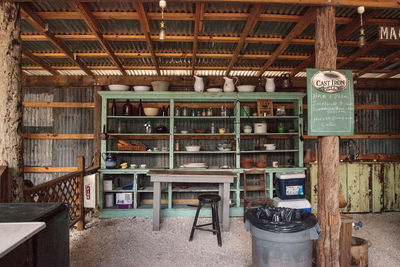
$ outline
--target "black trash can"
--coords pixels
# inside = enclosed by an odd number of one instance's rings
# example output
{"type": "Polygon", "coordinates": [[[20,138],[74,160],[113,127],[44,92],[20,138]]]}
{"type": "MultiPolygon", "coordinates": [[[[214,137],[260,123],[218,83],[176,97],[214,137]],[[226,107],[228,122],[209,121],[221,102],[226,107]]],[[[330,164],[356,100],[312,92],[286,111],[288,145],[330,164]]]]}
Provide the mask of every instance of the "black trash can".
{"type": "MultiPolygon", "coordinates": [[[[0,223],[11,222],[45,222],[47,227],[35,235],[33,239],[34,257],[34,266],[61,266],[59,267],[69,266],[69,218],[68,209],[66,205],[62,203],[0,203],[0,223]]],[[[10,263],[4,262],[4,257],[0,261],[0,266],[10,266],[10,263]]]]}
{"type": "Polygon", "coordinates": [[[246,220],[245,225],[246,229],[251,231],[252,237],[252,263],[254,267],[267,266],[285,266],[308,267],[312,266],[312,248],[313,240],[319,239],[320,229],[316,217],[312,213],[302,210],[286,208],[267,207],[265,208],[257,208],[248,210],[245,215],[246,220]]]}

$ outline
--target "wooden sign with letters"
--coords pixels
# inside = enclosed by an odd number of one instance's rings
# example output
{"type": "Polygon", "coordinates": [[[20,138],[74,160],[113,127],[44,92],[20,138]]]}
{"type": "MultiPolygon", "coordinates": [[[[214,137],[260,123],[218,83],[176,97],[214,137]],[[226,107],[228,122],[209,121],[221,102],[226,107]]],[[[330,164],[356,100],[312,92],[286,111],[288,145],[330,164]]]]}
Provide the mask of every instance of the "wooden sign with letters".
{"type": "Polygon", "coordinates": [[[272,100],[268,100],[264,99],[265,100],[257,100],[257,110],[258,116],[264,116],[264,112],[266,116],[273,116],[273,104],[272,100]]]}

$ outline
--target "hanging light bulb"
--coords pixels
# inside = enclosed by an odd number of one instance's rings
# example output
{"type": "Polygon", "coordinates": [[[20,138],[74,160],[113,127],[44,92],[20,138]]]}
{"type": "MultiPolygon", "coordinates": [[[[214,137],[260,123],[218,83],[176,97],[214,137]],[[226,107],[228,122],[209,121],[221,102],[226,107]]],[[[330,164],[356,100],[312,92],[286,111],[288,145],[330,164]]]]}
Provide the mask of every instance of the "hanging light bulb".
{"type": "Polygon", "coordinates": [[[160,0],[159,3],[160,9],[161,7],[162,15],[162,20],[160,24],[159,40],[162,41],[166,40],[165,39],[165,34],[166,36],[165,29],[165,25],[164,18],[163,13],[164,15],[164,9],[166,6],[166,0],[160,0]]]}
{"type": "Polygon", "coordinates": [[[161,21],[160,26],[159,39],[160,41],[164,41],[165,39],[165,26],[164,21],[161,21]]]}
{"type": "Polygon", "coordinates": [[[364,6],[361,6],[357,8],[357,11],[360,15],[360,21],[361,25],[360,30],[359,42],[359,46],[360,48],[364,47],[365,43],[366,43],[365,34],[365,30],[363,26],[362,14],[363,14],[365,10],[364,6]]]}

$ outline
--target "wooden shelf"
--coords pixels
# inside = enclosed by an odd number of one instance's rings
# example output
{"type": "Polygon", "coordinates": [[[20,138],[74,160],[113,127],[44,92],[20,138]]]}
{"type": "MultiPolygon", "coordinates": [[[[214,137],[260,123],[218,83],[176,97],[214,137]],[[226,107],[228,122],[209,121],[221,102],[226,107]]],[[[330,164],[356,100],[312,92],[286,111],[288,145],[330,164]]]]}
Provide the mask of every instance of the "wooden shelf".
{"type": "Polygon", "coordinates": [[[171,117],[169,116],[107,116],[107,119],[168,119],[171,117]]]}
{"type": "Polygon", "coordinates": [[[287,132],[285,133],[242,133],[239,135],[244,136],[252,136],[269,135],[274,135],[278,136],[289,135],[295,135],[299,134],[297,132],[291,133],[287,132]]]}
{"type": "Polygon", "coordinates": [[[194,154],[198,153],[207,154],[221,154],[232,153],[230,154],[236,153],[236,151],[232,151],[232,150],[230,151],[197,151],[193,152],[189,151],[174,151],[175,154],[194,154]]]}
{"type": "Polygon", "coordinates": [[[108,136],[168,136],[171,134],[167,133],[153,133],[149,134],[141,133],[107,133],[108,136]]]}
{"type": "Polygon", "coordinates": [[[178,119],[235,119],[235,116],[176,116],[173,118],[178,119]]]}
{"type": "Polygon", "coordinates": [[[291,152],[298,152],[298,150],[296,149],[288,149],[284,150],[254,150],[244,151],[240,151],[240,153],[274,153],[291,152]]]}
{"type": "Polygon", "coordinates": [[[240,116],[241,121],[243,119],[298,119],[298,116],[240,116]]]}
{"type": "Polygon", "coordinates": [[[167,154],[170,152],[168,151],[113,151],[109,150],[111,151],[106,151],[106,153],[121,154],[144,154],[142,153],[149,154],[167,154]]]}

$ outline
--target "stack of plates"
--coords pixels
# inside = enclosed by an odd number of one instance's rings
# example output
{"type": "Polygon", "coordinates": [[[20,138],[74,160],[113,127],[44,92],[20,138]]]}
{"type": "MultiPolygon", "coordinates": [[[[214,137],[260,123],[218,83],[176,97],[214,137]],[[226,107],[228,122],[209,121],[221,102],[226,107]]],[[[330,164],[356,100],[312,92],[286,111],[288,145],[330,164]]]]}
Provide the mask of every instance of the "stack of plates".
{"type": "Polygon", "coordinates": [[[264,144],[265,149],[268,150],[275,150],[276,149],[276,145],[274,144],[264,144]]]}
{"type": "Polygon", "coordinates": [[[209,88],[208,87],[207,92],[216,93],[222,92],[222,88],[209,88]]]}
{"type": "Polygon", "coordinates": [[[200,168],[205,169],[203,168],[207,168],[209,167],[205,164],[207,163],[188,163],[183,165],[185,169],[186,168],[200,168]]]}

